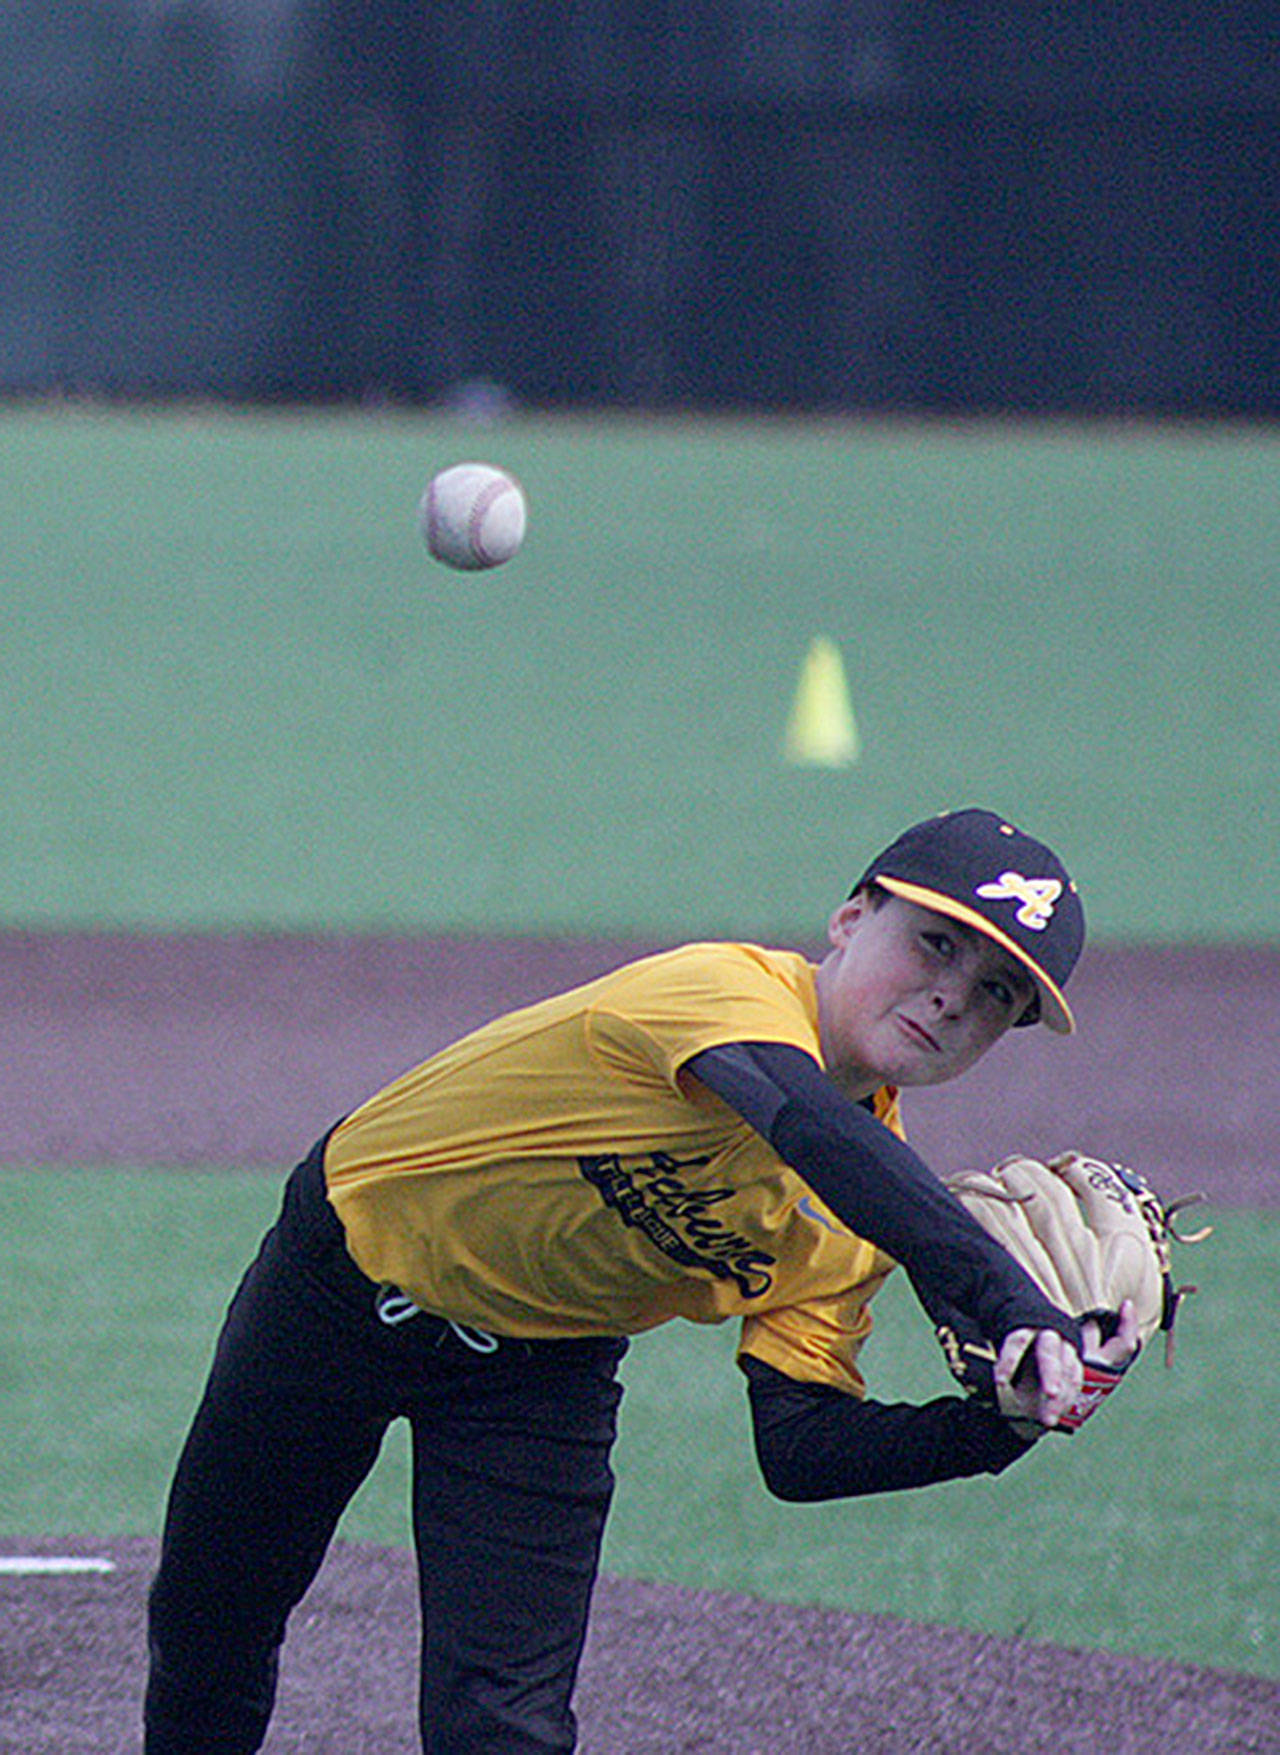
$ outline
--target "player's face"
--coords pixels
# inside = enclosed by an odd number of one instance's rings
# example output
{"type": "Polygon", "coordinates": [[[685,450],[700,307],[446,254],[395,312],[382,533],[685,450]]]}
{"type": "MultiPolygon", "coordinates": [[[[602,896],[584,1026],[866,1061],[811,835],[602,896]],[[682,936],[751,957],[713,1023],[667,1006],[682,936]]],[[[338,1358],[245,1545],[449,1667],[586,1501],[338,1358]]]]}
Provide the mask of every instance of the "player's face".
{"type": "Polygon", "coordinates": [[[821,1042],[829,1073],[850,1095],[863,1096],[886,1082],[906,1087],[937,1084],[958,1076],[983,1055],[1023,1012],[1034,996],[1033,982],[1020,964],[987,937],[945,916],[890,895],[876,907],[863,891],[837,910],[829,924],[830,951],[817,972],[821,1042]]]}

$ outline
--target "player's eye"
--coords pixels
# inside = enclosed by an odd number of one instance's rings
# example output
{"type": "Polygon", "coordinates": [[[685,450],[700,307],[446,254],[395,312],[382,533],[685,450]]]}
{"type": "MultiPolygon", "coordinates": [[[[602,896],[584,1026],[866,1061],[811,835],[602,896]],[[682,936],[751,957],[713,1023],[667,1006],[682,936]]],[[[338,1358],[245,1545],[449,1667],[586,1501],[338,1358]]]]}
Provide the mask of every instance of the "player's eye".
{"type": "Polygon", "coordinates": [[[956,941],[946,932],[931,929],[924,931],[921,935],[923,943],[938,957],[947,960],[954,956],[956,949],[956,941]]]}
{"type": "Polygon", "coordinates": [[[1020,980],[998,975],[994,975],[987,978],[983,984],[985,990],[995,1005],[1003,1012],[1019,1012],[1032,1002],[1033,992],[1020,980]]]}

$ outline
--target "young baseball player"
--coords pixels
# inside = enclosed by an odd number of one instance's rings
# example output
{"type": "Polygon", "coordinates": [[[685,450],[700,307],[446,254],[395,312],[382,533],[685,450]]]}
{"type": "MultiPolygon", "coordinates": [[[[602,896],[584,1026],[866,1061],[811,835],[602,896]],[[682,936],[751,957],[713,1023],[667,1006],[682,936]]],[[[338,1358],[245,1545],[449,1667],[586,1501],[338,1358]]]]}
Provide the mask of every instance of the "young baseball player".
{"type": "Polygon", "coordinates": [[[572,1695],[609,1500],[620,1360],[631,1336],[678,1317],[705,1324],[737,1317],[757,1451],[768,1487],[793,1500],[864,1494],[1004,1469],[1068,1408],[1080,1385],[1082,1335],[903,1142],[898,1089],[956,1078],[1013,1026],[1074,1027],[1063,991],[1083,944],[1083,909],[1066,871],[1051,850],[988,811],[962,810],[913,826],[874,860],[831,919],[824,960],[749,944],[697,943],[638,961],[580,988],[499,1018],[410,1071],[341,1120],[291,1175],[280,1215],[231,1303],[202,1401],[174,1477],[150,1609],[148,1755],[221,1755],[258,1749],[267,1729],[285,1620],[314,1577],[342,1512],[373,1464],[389,1422],[404,1416],[412,1432],[414,1529],[422,1606],[421,1735],[428,1755],[521,1755],[574,1748],[572,1695]],[[858,1355],[872,1323],[868,1303],[896,1262],[937,1324],[959,1311],[989,1339],[1010,1418],[956,1394],[914,1408],[867,1398],[858,1355]]]}

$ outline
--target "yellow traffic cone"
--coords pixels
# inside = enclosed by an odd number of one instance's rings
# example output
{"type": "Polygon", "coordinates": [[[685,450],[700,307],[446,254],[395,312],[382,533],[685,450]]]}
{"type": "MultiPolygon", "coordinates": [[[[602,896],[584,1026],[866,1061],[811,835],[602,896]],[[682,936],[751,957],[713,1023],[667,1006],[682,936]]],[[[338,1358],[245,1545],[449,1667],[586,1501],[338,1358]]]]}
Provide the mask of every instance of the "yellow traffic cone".
{"type": "Polygon", "coordinates": [[[786,759],[790,764],[832,768],[853,766],[860,754],[860,741],[850,699],[843,663],[837,646],[827,638],[814,639],[806,655],[786,731],[784,749],[786,759]]]}

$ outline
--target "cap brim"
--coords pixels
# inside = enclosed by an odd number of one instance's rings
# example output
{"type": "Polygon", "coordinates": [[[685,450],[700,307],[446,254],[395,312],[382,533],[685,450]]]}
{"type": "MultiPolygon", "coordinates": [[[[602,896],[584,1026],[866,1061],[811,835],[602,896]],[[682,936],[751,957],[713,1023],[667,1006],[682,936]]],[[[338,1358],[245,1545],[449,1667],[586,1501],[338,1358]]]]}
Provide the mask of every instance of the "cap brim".
{"type": "Polygon", "coordinates": [[[1053,1031],[1066,1035],[1075,1032],[1074,1017],[1060,988],[1016,941],[1004,933],[976,910],[941,892],[884,874],[875,874],[872,881],[902,898],[961,922],[996,943],[1023,966],[1032,977],[1040,1001],[1040,1021],[1053,1031]]]}

